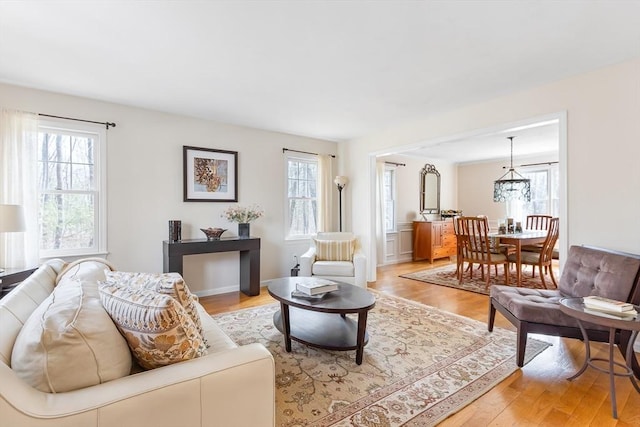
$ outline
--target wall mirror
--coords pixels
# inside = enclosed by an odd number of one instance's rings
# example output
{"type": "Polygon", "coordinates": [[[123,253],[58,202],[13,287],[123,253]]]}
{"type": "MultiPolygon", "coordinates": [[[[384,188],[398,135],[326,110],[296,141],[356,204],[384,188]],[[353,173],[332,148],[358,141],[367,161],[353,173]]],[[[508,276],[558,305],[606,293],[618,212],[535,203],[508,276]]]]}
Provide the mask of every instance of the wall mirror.
{"type": "Polygon", "coordinates": [[[427,214],[438,214],[440,211],[440,174],[433,164],[425,164],[420,173],[420,212],[422,215],[427,214]]]}

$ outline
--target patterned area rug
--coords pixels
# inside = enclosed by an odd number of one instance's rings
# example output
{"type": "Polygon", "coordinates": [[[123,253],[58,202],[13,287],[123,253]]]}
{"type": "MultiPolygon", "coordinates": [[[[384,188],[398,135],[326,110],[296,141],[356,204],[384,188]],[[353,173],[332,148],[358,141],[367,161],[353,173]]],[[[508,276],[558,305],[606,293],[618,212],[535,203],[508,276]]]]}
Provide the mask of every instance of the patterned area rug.
{"type": "MultiPolygon", "coordinates": [[[[473,278],[469,278],[469,271],[465,271],[463,282],[461,285],[456,276],[456,264],[452,264],[442,267],[427,269],[401,275],[401,277],[438,285],[489,295],[489,290],[485,289],[486,283],[481,277],[480,271],[476,268],[473,273],[473,278]]],[[[532,279],[530,267],[522,273],[521,287],[536,288],[544,288],[541,281],[540,276],[536,267],[536,276],[532,279]]],[[[505,285],[502,266],[498,266],[498,276],[496,277],[494,267],[492,270],[489,283],[492,285],[496,284],[501,285],[505,285]]],[[[513,286],[517,283],[515,269],[512,269],[510,273],[510,286],[513,286]]],[[[548,274],[545,278],[546,284],[549,289],[555,288],[548,274]]],[[[558,281],[558,266],[554,263],[554,273],[558,281]]]]}
{"type": "MultiPolygon", "coordinates": [[[[239,346],[259,341],[274,355],[276,369],[276,426],[361,426],[376,427],[399,426],[433,426],[470,403],[517,370],[515,359],[516,333],[495,327],[492,333],[487,332],[486,324],[424,305],[374,291],[377,300],[376,305],[369,313],[367,327],[370,339],[365,349],[363,365],[355,364],[355,351],[328,351],[312,348],[292,341],[292,353],[285,353],[283,335],[274,327],[272,317],[280,304],[274,304],[213,316],[221,327],[239,346]]],[[[550,345],[530,338],[527,348],[527,362],[550,345]]]]}

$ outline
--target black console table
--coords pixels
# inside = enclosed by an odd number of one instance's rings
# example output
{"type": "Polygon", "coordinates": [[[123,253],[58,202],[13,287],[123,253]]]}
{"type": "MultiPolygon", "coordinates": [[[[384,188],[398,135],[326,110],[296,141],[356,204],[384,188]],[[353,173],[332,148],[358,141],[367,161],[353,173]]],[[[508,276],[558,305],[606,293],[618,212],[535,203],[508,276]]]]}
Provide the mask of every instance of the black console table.
{"type": "Polygon", "coordinates": [[[9,268],[0,272],[0,299],[10,292],[15,286],[24,280],[37,270],[37,268],[9,268]]]}
{"type": "Polygon", "coordinates": [[[260,238],[222,238],[218,240],[197,239],[176,241],[163,241],[163,272],[175,272],[183,274],[183,256],[196,254],[240,251],[240,291],[249,296],[255,296],[260,294],[260,238]]]}

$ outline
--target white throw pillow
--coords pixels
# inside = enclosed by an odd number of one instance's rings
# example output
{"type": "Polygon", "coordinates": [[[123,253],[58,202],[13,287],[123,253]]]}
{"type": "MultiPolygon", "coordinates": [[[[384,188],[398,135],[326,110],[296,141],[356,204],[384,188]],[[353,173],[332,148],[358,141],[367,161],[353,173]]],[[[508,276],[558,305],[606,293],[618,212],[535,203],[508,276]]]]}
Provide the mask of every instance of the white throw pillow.
{"type": "Polygon", "coordinates": [[[11,366],[14,372],[26,382],[40,391],[52,393],[70,391],[102,383],[129,375],[131,367],[131,354],[125,341],[101,304],[96,282],[92,280],[69,279],[57,286],[49,296],[34,311],[26,321],[17,338],[12,351],[11,366]]]}

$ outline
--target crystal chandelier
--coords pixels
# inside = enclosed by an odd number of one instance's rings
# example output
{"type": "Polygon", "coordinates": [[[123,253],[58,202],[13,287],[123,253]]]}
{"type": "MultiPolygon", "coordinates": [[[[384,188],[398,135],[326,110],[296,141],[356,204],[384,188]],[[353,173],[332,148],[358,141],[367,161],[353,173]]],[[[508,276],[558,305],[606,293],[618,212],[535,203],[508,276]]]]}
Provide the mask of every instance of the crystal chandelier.
{"type": "Polygon", "coordinates": [[[510,169],[502,176],[498,180],[494,181],[494,202],[505,202],[515,200],[529,202],[531,199],[530,184],[530,180],[523,177],[523,176],[516,172],[513,166],[513,142],[514,136],[510,136],[511,152],[510,169]]]}

